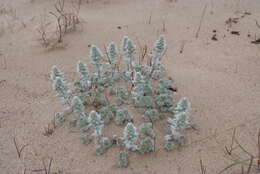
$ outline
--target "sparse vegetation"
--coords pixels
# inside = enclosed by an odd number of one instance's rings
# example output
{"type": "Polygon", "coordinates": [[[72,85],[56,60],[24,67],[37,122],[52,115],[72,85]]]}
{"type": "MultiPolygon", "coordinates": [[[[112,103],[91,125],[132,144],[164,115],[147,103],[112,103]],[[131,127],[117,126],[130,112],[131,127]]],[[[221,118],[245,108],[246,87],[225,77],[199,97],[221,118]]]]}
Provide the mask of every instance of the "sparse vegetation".
{"type": "Polygon", "coordinates": [[[96,155],[102,155],[115,144],[126,149],[119,152],[118,167],[126,167],[128,164],[128,156],[131,152],[138,152],[142,154],[155,151],[156,143],[156,136],[153,125],[156,120],[163,119],[163,115],[169,119],[165,125],[170,132],[165,136],[166,144],[165,146],[166,150],[171,150],[176,146],[180,146],[184,144],[184,135],[180,133],[184,129],[190,128],[190,122],[191,104],[187,98],[182,98],[178,103],[174,104],[173,95],[176,91],[172,79],[166,77],[166,70],[161,61],[166,51],[166,41],[163,35],[155,42],[151,54],[142,54],[143,58],[142,61],[136,60],[137,54],[137,50],[134,42],[127,37],[123,38],[120,50],[113,41],[105,48],[106,56],[103,55],[100,49],[92,45],[90,52],[91,63],[95,71],[91,72],[88,66],[79,60],[77,65],[78,79],[72,83],[67,82],[63,73],[54,65],[50,76],[53,83],[53,89],[66,107],[66,115],[58,112],[55,116],[59,124],[67,120],[74,126],[79,127],[83,135],[80,138],[84,145],[94,141],[96,145],[96,155]],[[122,137],[106,137],[103,131],[107,124],[112,124],[113,119],[117,125],[123,127],[122,137]],[[143,122],[137,128],[135,122],[138,117],[143,118],[143,122]],[[133,108],[140,114],[132,115],[133,108]],[[124,64],[119,65],[120,59],[125,60],[124,64]],[[123,70],[119,71],[119,66],[123,70]]]}
{"type": "Polygon", "coordinates": [[[0,174],[68,174],[105,173],[152,173],[175,174],[197,173],[206,174],[260,174],[260,106],[260,85],[259,81],[260,67],[260,25],[259,0],[242,1],[238,0],[226,1],[208,0],[194,1],[172,0],[1,0],[0,4],[0,97],[0,174]],[[54,64],[52,75],[50,79],[50,70],[54,64]],[[159,36],[165,34],[167,45],[164,37],[159,36]]]}
{"type": "Polygon", "coordinates": [[[47,48],[51,49],[62,43],[63,43],[63,39],[66,34],[72,31],[76,30],[77,25],[80,23],[79,14],[82,1],[80,0],[75,1],[71,1],[69,5],[66,5],[67,0],[57,0],[55,4],[54,5],[54,9],[56,10],[51,11],[47,14],[42,15],[40,20],[40,24],[37,30],[40,35],[40,39],[44,47],[47,48]],[[54,24],[52,21],[51,16],[54,17],[55,21],[54,24]],[[54,26],[54,32],[52,29],[54,26]]]}
{"type": "Polygon", "coordinates": [[[231,160],[232,162],[231,164],[227,165],[224,169],[220,170],[218,174],[225,173],[226,173],[231,169],[237,166],[241,166],[241,174],[245,174],[243,173],[249,174],[255,171],[257,172],[257,169],[259,172],[260,145],[260,129],[258,132],[257,136],[258,142],[257,147],[258,145],[258,152],[254,153],[249,152],[238,140],[236,136],[236,128],[234,128],[230,146],[229,147],[225,146],[225,151],[224,149],[225,155],[225,156],[231,160]],[[239,150],[242,153],[238,154],[239,150]]]}

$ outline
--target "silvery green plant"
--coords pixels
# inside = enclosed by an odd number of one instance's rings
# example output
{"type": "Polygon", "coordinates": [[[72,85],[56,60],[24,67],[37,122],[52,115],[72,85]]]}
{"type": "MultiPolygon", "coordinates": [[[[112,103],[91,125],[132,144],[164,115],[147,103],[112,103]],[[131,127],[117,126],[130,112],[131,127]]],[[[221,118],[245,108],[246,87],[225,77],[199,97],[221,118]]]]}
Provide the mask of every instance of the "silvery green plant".
{"type": "Polygon", "coordinates": [[[143,84],[144,82],[143,77],[141,73],[142,72],[135,72],[135,77],[134,75],[133,83],[134,85],[143,84]]]}
{"type": "Polygon", "coordinates": [[[66,118],[65,118],[63,113],[59,112],[58,112],[54,114],[54,121],[58,123],[62,123],[66,121],[66,118]]]}
{"type": "Polygon", "coordinates": [[[185,112],[188,118],[189,118],[189,115],[191,111],[191,104],[189,100],[185,97],[184,97],[179,100],[179,101],[172,109],[173,112],[179,114],[177,113],[185,112]]]}
{"type": "Polygon", "coordinates": [[[165,36],[161,35],[159,38],[154,44],[153,52],[152,57],[153,59],[153,63],[156,63],[161,60],[161,59],[165,53],[167,48],[167,46],[165,36]]]}
{"type": "Polygon", "coordinates": [[[101,137],[98,142],[99,144],[97,148],[96,149],[96,153],[97,155],[101,155],[105,153],[111,146],[112,148],[112,144],[113,145],[111,140],[107,137],[101,137]]]}
{"type": "Polygon", "coordinates": [[[102,64],[103,55],[99,48],[98,48],[94,45],[92,45],[90,53],[90,57],[92,61],[92,64],[97,71],[98,72],[98,76],[99,78],[101,77],[101,73],[103,62],[102,64]]]}
{"type": "Polygon", "coordinates": [[[151,55],[150,54],[151,60],[151,62],[150,63],[152,67],[151,74],[152,77],[154,72],[159,70],[159,75],[160,73],[160,71],[164,69],[162,69],[162,64],[160,63],[161,59],[165,53],[167,48],[166,41],[165,37],[162,34],[159,39],[154,43],[153,51],[151,55]]]}
{"type": "Polygon", "coordinates": [[[121,42],[122,46],[121,44],[121,50],[123,54],[127,51],[127,43],[129,39],[128,36],[124,36],[122,40],[122,44],[121,42]]]}
{"type": "Polygon", "coordinates": [[[140,140],[139,149],[138,149],[140,153],[146,153],[155,151],[155,143],[153,138],[149,136],[140,135],[139,138],[140,140]]]}
{"type": "Polygon", "coordinates": [[[88,144],[92,142],[93,141],[93,137],[89,135],[84,135],[86,134],[82,135],[81,134],[80,139],[83,144],[88,144]]]}
{"type": "Polygon", "coordinates": [[[125,127],[123,133],[124,143],[127,149],[133,151],[139,150],[138,149],[137,140],[139,135],[137,131],[137,129],[134,125],[133,123],[129,122],[125,127]]]}
{"type": "Polygon", "coordinates": [[[110,106],[105,106],[100,109],[99,112],[100,115],[102,120],[104,123],[105,124],[111,123],[109,122],[114,118],[116,110],[117,110],[117,107],[114,105],[108,105],[110,106]]]}
{"type": "Polygon", "coordinates": [[[56,77],[54,81],[53,82],[53,88],[56,92],[56,95],[61,99],[64,104],[69,105],[70,105],[70,99],[72,95],[71,92],[69,85],[65,80],[60,77],[56,77]]]}
{"type": "Polygon", "coordinates": [[[149,137],[153,138],[155,137],[155,133],[153,129],[153,124],[150,122],[145,122],[141,124],[138,129],[139,129],[139,132],[145,136],[149,136],[149,137]]]}
{"type": "Polygon", "coordinates": [[[136,107],[147,108],[154,108],[155,106],[155,102],[154,104],[153,97],[151,96],[137,96],[139,97],[135,97],[135,99],[134,103],[136,107]]]}
{"type": "Polygon", "coordinates": [[[165,93],[163,93],[156,97],[156,104],[158,105],[160,112],[168,112],[169,110],[173,105],[173,96],[169,94],[165,93]]]}
{"type": "Polygon", "coordinates": [[[139,146],[138,148],[139,152],[143,153],[152,152],[155,150],[155,134],[153,128],[153,123],[149,122],[145,122],[140,125],[138,131],[139,129],[139,146]]]}
{"type": "Polygon", "coordinates": [[[120,167],[127,167],[129,162],[128,159],[128,152],[126,151],[120,151],[118,155],[118,159],[117,166],[120,167]]]}
{"type": "Polygon", "coordinates": [[[117,99],[116,101],[117,105],[127,104],[128,102],[127,103],[129,95],[129,94],[127,90],[124,86],[117,86],[115,89],[115,91],[117,99]]]}
{"type": "Polygon", "coordinates": [[[136,51],[136,45],[132,42],[134,41],[130,40],[126,35],[123,39],[122,50],[123,50],[123,57],[124,59],[127,63],[127,69],[128,71],[132,71],[133,63],[135,59],[136,51]]]}
{"type": "Polygon", "coordinates": [[[53,66],[50,74],[50,77],[52,81],[55,81],[57,77],[62,78],[60,79],[64,79],[64,74],[55,66],[53,66]]]}
{"type": "Polygon", "coordinates": [[[125,124],[125,123],[133,121],[133,117],[127,109],[118,109],[116,112],[115,120],[116,124],[121,125],[125,124]]]}
{"type": "Polygon", "coordinates": [[[89,71],[87,65],[83,63],[80,61],[79,61],[77,65],[77,72],[79,73],[80,77],[87,77],[89,75],[89,71]]]}
{"type": "Polygon", "coordinates": [[[71,103],[71,109],[73,113],[78,115],[82,117],[85,117],[85,106],[84,106],[82,101],[81,100],[78,96],[74,96],[71,103]]]}
{"type": "Polygon", "coordinates": [[[95,102],[100,106],[104,106],[108,105],[108,103],[103,93],[99,91],[96,91],[95,98],[95,102]]]}
{"type": "Polygon", "coordinates": [[[94,131],[92,135],[92,136],[96,137],[100,137],[102,135],[102,131],[104,126],[104,123],[101,118],[100,114],[99,114],[95,111],[91,111],[89,115],[89,121],[88,119],[89,124],[89,128],[93,129],[94,131]]]}
{"type": "Polygon", "coordinates": [[[107,55],[108,61],[111,66],[112,70],[112,72],[114,72],[117,64],[117,60],[116,59],[118,56],[119,55],[117,46],[116,45],[114,42],[111,42],[107,47],[107,55]]]}
{"type": "Polygon", "coordinates": [[[80,140],[86,145],[92,142],[96,145],[96,154],[101,155],[114,145],[122,150],[119,153],[117,166],[121,167],[125,167],[129,164],[128,157],[131,153],[138,153],[142,154],[156,151],[155,147],[156,135],[154,131],[155,122],[160,119],[165,122],[168,129],[168,133],[164,138],[166,142],[165,146],[166,150],[171,150],[176,146],[183,145],[184,139],[183,130],[191,127],[190,123],[191,105],[187,98],[182,98],[179,102],[175,103],[174,99],[175,87],[173,81],[166,76],[166,70],[161,61],[167,50],[167,44],[164,36],[160,36],[158,40],[154,43],[152,50],[147,51],[152,53],[139,56],[138,51],[136,46],[132,40],[125,36],[122,40],[122,44],[119,49],[114,42],[110,42],[104,49],[105,53],[104,55],[96,45],[91,46],[89,55],[91,63],[88,65],[79,60],[76,66],[77,78],[72,85],[66,81],[64,73],[59,70],[55,65],[52,68],[50,76],[53,88],[57,95],[67,107],[64,112],[55,113],[54,117],[58,124],[67,121],[72,126],[79,128],[81,132],[80,140]],[[104,128],[109,125],[111,129],[115,125],[122,129],[121,135],[106,138],[104,128]],[[136,129],[134,124],[135,119],[143,121],[136,129]],[[90,113],[88,109],[93,109],[90,113]],[[138,111],[134,113],[133,109],[138,111]]]}
{"type": "Polygon", "coordinates": [[[173,110],[175,111],[175,113],[173,117],[168,119],[167,122],[169,127],[169,131],[170,133],[165,136],[166,143],[165,148],[169,150],[171,148],[169,148],[172,143],[174,143],[177,145],[183,145],[184,141],[184,135],[181,134],[181,131],[185,129],[187,129],[191,127],[190,121],[190,117],[191,105],[188,99],[186,98],[182,98],[175,106],[173,110]]]}
{"type": "Polygon", "coordinates": [[[120,147],[124,147],[125,146],[124,142],[124,138],[123,137],[119,137],[115,136],[114,138],[115,142],[116,145],[120,147]]]}
{"type": "Polygon", "coordinates": [[[79,75],[79,80],[74,83],[74,86],[78,86],[81,90],[82,91],[84,92],[88,90],[91,86],[90,72],[89,71],[87,65],[83,63],[80,60],[77,65],[77,71],[79,75]]]}
{"type": "Polygon", "coordinates": [[[170,89],[174,87],[173,82],[172,80],[168,79],[161,79],[157,82],[159,82],[158,85],[158,91],[160,94],[165,93],[171,94],[173,93],[170,89]]]}
{"type": "Polygon", "coordinates": [[[135,72],[135,75],[133,80],[132,83],[134,87],[133,86],[132,93],[133,97],[135,97],[147,95],[153,95],[153,89],[151,85],[151,81],[147,76],[143,76],[140,72],[135,72]]]}
{"type": "Polygon", "coordinates": [[[160,119],[161,115],[158,111],[157,109],[149,109],[145,111],[144,116],[144,120],[150,122],[152,122],[156,120],[160,119]]]}
{"type": "Polygon", "coordinates": [[[152,74],[152,78],[157,79],[157,80],[165,77],[166,75],[166,70],[164,66],[163,67],[162,63],[158,63],[154,68],[152,72],[154,72],[152,74]]]}
{"type": "Polygon", "coordinates": [[[53,88],[56,93],[56,95],[60,98],[62,102],[68,106],[69,106],[71,101],[72,93],[70,89],[70,84],[66,82],[64,75],[56,66],[53,66],[50,75],[50,77],[52,81],[52,86],[53,88]]]}

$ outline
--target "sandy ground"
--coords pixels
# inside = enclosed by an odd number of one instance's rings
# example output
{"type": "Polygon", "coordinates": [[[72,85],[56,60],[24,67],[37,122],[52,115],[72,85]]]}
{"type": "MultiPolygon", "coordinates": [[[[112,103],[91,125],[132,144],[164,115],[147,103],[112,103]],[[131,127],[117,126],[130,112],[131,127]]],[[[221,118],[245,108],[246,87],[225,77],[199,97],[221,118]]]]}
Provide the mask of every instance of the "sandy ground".
{"type": "MultiPolygon", "coordinates": [[[[202,159],[208,173],[216,173],[233,162],[224,154],[224,145],[230,145],[233,129],[237,127],[237,138],[244,147],[252,154],[257,155],[257,132],[260,127],[260,45],[249,43],[260,35],[260,30],[255,23],[256,18],[260,23],[260,2],[256,0],[176,0],[172,2],[165,0],[93,0],[89,4],[84,3],[81,8],[80,15],[82,22],[78,30],[70,33],[64,38],[66,48],[47,51],[41,46],[38,40],[39,36],[36,29],[40,22],[40,15],[53,9],[54,0],[1,0],[2,8],[12,8],[13,12],[1,11],[0,54],[0,174],[18,174],[23,173],[23,169],[27,167],[27,172],[42,168],[41,159],[53,158],[52,172],[56,172],[62,169],[65,174],[120,173],[143,174],[147,173],[177,174],[200,173],[200,159],[202,159]],[[119,170],[115,165],[118,148],[112,148],[105,155],[98,157],[94,154],[94,149],[92,145],[84,146],[79,139],[79,133],[74,133],[72,128],[65,125],[55,130],[54,134],[48,137],[43,135],[44,129],[51,120],[54,112],[61,111],[63,107],[59,100],[54,95],[48,75],[52,65],[57,65],[64,71],[69,79],[75,78],[75,65],[78,60],[88,61],[89,44],[94,44],[102,48],[110,41],[119,42],[123,35],[127,35],[135,41],[152,46],[152,42],[158,38],[159,34],[165,34],[168,42],[168,51],[163,61],[167,67],[169,75],[174,79],[179,90],[177,98],[181,96],[187,96],[191,100],[193,108],[193,121],[198,127],[198,131],[187,131],[188,145],[174,152],[165,152],[161,146],[153,153],[143,156],[136,154],[131,155],[129,168],[119,170]],[[21,159],[18,160],[12,137],[16,137],[19,146],[30,144],[23,151],[21,159]],[[237,23],[232,25],[228,32],[225,20],[235,17],[239,18],[237,23]],[[205,4],[207,5],[198,38],[195,37],[205,4]],[[217,41],[212,41],[213,30],[216,30],[217,41]],[[231,30],[239,31],[240,35],[230,35],[231,30]],[[246,11],[252,14],[242,17],[246,11]],[[183,53],[179,52],[184,45],[183,53]]],[[[225,172],[234,174],[240,172],[240,165],[225,172]]],[[[249,157],[238,150],[234,153],[239,155],[242,160],[249,157]]],[[[160,132],[164,132],[165,128],[159,126],[160,132]]],[[[45,173],[40,171],[31,173],[45,173]]],[[[252,173],[257,173],[253,168],[252,173]]]]}

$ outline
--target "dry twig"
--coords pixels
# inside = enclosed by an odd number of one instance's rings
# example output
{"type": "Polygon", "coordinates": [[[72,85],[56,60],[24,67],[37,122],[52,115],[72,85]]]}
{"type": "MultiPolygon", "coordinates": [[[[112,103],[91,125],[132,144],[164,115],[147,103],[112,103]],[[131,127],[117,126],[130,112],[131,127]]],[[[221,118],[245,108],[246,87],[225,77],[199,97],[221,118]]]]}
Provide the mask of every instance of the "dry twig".
{"type": "Polygon", "coordinates": [[[186,42],[184,41],[182,41],[181,47],[179,53],[182,54],[184,50],[184,47],[186,42]]]}
{"type": "Polygon", "coordinates": [[[47,47],[49,44],[49,39],[47,35],[47,28],[51,23],[46,21],[46,16],[44,16],[46,15],[42,16],[40,22],[40,26],[37,30],[41,37],[42,43],[44,47],[47,47]]]}
{"type": "MultiPolygon", "coordinates": [[[[256,157],[245,149],[239,142],[236,138],[235,135],[236,130],[234,128],[232,139],[232,140],[229,150],[225,145],[225,147],[227,154],[231,156],[232,158],[230,159],[234,162],[233,163],[229,165],[222,170],[217,174],[219,174],[223,173],[229,169],[237,165],[241,164],[241,173],[243,174],[244,172],[244,165],[248,166],[246,173],[246,174],[250,174],[252,167],[254,166],[254,167],[258,165],[254,165],[253,166],[253,161],[258,157],[256,157]],[[232,151],[234,150],[234,143],[236,143],[237,147],[250,157],[250,158],[244,160],[240,160],[238,156],[236,159],[233,159],[233,155],[232,151]],[[248,162],[249,160],[249,164],[248,162]]],[[[260,131],[259,129],[258,142],[260,145],[260,131]]],[[[260,157],[260,153],[259,151],[259,155],[260,157]]]]}
{"type": "Polygon", "coordinates": [[[149,17],[148,25],[149,24],[151,24],[152,18],[152,12],[149,17]]]}
{"type": "Polygon", "coordinates": [[[43,168],[41,169],[35,169],[30,171],[33,172],[44,172],[46,174],[51,174],[51,167],[53,160],[53,158],[50,158],[50,160],[48,164],[48,167],[46,164],[44,160],[42,158],[42,162],[43,168]]]}
{"type": "Polygon", "coordinates": [[[18,158],[21,158],[21,154],[25,147],[29,145],[27,144],[26,144],[21,147],[19,147],[18,143],[17,145],[16,137],[14,137],[13,140],[13,142],[15,146],[17,152],[18,158]]]}
{"type": "Polygon", "coordinates": [[[165,19],[163,22],[163,27],[162,31],[165,32],[166,32],[166,28],[165,19]]]}
{"type": "Polygon", "coordinates": [[[39,26],[38,32],[40,33],[42,42],[45,47],[49,46],[54,48],[56,45],[63,42],[64,35],[69,32],[75,30],[78,23],[79,24],[80,22],[79,17],[79,13],[82,2],[82,0],[71,1],[70,11],[67,11],[68,8],[65,8],[65,0],[57,0],[54,6],[55,10],[56,11],[51,11],[48,13],[56,19],[56,28],[54,33],[51,34],[56,34],[57,36],[52,39],[51,38],[52,37],[47,37],[47,27],[50,23],[51,22],[46,22],[45,19],[41,21],[40,28],[39,26]],[[51,39],[55,43],[50,43],[51,39]]]}
{"type": "Polygon", "coordinates": [[[45,136],[49,136],[53,134],[54,132],[54,128],[51,128],[49,123],[48,126],[44,128],[44,132],[43,135],[45,136]]]}

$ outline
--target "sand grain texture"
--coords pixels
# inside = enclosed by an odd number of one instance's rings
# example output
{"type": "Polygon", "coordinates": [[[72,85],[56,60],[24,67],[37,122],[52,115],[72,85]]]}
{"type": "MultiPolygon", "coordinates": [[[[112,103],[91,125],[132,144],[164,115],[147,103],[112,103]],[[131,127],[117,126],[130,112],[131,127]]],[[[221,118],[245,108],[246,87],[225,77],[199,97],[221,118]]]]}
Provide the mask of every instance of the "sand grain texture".
{"type": "MultiPolygon", "coordinates": [[[[199,0],[178,0],[171,2],[167,0],[93,0],[88,4],[84,3],[81,7],[80,16],[84,21],[81,25],[81,29],[70,33],[64,38],[66,48],[47,51],[37,42],[39,37],[36,29],[39,24],[40,15],[53,8],[54,0],[1,0],[0,3],[13,9],[16,12],[5,12],[0,14],[1,25],[0,32],[0,174],[14,174],[21,173],[25,165],[29,169],[41,169],[41,158],[53,158],[53,172],[63,168],[64,174],[101,174],[105,173],[154,174],[177,174],[200,173],[199,159],[202,158],[208,173],[216,173],[232,162],[224,156],[224,146],[230,144],[233,128],[237,128],[237,136],[241,143],[252,153],[257,154],[257,131],[260,126],[260,46],[249,43],[260,35],[260,31],[255,24],[255,18],[260,22],[260,4],[258,0],[199,0]],[[43,130],[52,119],[53,113],[64,109],[59,100],[54,96],[48,76],[52,65],[58,65],[71,81],[75,76],[75,66],[79,59],[88,63],[89,44],[95,44],[101,48],[110,41],[114,41],[119,44],[121,38],[126,34],[135,41],[152,47],[152,43],[160,34],[165,34],[168,44],[168,49],[163,61],[168,70],[168,74],[174,79],[178,88],[178,98],[185,95],[191,100],[193,108],[192,117],[193,121],[198,127],[199,131],[191,131],[187,133],[188,143],[187,147],[169,153],[164,151],[161,146],[155,153],[144,155],[133,154],[130,158],[130,166],[125,169],[119,169],[115,167],[117,148],[112,148],[104,155],[98,158],[94,153],[93,145],[85,146],[79,141],[79,133],[72,133],[68,126],[63,126],[55,130],[54,134],[48,137],[43,136],[43,130]],[[11,139],[15,136],[20,145],[29,144],[23,151],[22,160],[18,160],[15,148],[11,139]],[[238,17],[240,21],[229,28],[224,22],[231,17],[238,17]],[[200,22],[201,14],[205,4],[208,4],[201,26],[198,38],[195,37],[200,22]],[[215,29],[218,41],[210,40],[215,29]],[[239,36],[229,34],[231,30],[240,31],[239,36]],[[245,11],[253,14],[240,18],[245,11]],[[183,46],[183,53],[179,53],[183,46]]],[[[240,166],[227,172],[235,173],[240,171],[240,166]]],[[[158,123],[161,134],[165,129],[158,123]]]]}

